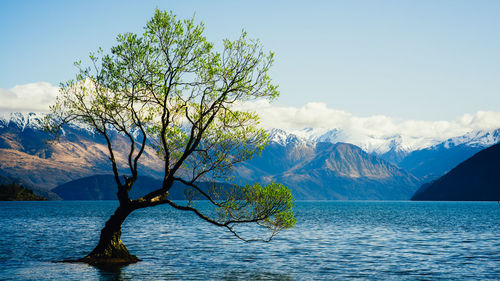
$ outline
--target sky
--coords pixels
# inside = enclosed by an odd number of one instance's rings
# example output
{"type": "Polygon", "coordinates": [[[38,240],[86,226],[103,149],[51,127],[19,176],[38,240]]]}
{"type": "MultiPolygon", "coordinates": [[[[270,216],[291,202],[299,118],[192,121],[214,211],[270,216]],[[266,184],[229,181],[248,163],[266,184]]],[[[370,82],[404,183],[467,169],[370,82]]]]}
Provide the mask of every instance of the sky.
{"type": "Polygon", "coordinates": [[[422,122],[426,124],[460,124],[464,119],[482,123],[478,127],[500,127],[500,47],[500,1],[425,1],[355,1],[131,1],[6,1],[0,1],[0,111],[44,111],[55,97],[59,83],[75,77],[76,69],[72,63],[77,60],[87,61],[88,54],[100,47],[109,51],[119,33],[140,32],[157,7],[164,10],[171,10],[181,18],[193,17],[205,23],[207,38],[219,45],[224,38],[236,39],[244,28],[250,37],[260,39],[266,50],[275,52],[276,60],[270,74],[274,82],[279,85],[280,98],[273,104],[255,108],[271,113],[286,109],[293,116],[280,121],[298,120],[289,127],[312,126],[335,126],[336,114],[369,120],[388,120],[397,125],[422,122]],[[488,116],[487,121],[480,121],[475,116],[488,116]],[[299,115],[292,112],[306,112],[310,115],[299,115]]]}

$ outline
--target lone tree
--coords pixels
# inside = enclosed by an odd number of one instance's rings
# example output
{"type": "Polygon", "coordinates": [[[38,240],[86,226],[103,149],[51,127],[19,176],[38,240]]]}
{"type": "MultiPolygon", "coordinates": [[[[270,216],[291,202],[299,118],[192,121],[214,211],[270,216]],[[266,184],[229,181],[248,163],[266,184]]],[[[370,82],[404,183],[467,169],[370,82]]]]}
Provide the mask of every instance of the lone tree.
{"type": "Polygon", "coordinates": [[[205,221],[217,226],[226,228],[237,237],[246,241],[237,226],[248,223],[254,223],[270,232],[262,240],[270,240],[277,232],[294,226],[293,199],[289,190],[281,184],[274,183],[264,186],[258,184],[217,188],[217,183],[208,189],[199,185],[201,181],[221,182],[230,178],[232,165],[249,159],[264,148],[267,142],[267,136],[264,130],[258,128],[258,117],[255,113],[238,110],[238,103],[258,99],[273,99],[278,96],[277,87],[273,85],[267,73],[273,61],[273,53],[265,54],[259,41],[248,39],[244,31],[236,41],[224,40],[220,52],[214,51],[214,45],[203,36],[204,24],[195,24],[193,19],[179,20],[170,12],[156,10],[154,16],[146,25],[142,36],[130,32],[117,36],[117,45],[111,48],[110,54],[104,54],[102,50],[90,55],[93,67],[83,68],[80,63],[76,63],[79,69],[76,79],[62,84],[60,93],[45,122],[48,128],[58,131],[64,123],[85,124],[105,138],[113,173],[118,189],[117,194],[119,206],[101,231],[99,242],[92,252],[78,261],[96,265],[112,263],[132,263],[140,260],[130,253],[121,240],[121,226],[129,214],[138,209],[167,204],[179,210],[192,212],[205,221]],[[158,156],[164,165],[162,185],[148,194],[133,200],[128,196],[138,177],[138,165],[147,145],[156,149],[158,156]],[[129,142],[125,163],[120,163],[112,138],[118,132],[129,142]],[[182,204],[169,200],[169,190],[180,186],[176,182],[188,186],[191,192],[186,192],[187,204],[182,204]],[[214,206],[212,212],[204,213],[193,204],[193,198],[203,197],[214,206]],[[122,174],[119,167],[124,164],[129,172],[122,174]]]}

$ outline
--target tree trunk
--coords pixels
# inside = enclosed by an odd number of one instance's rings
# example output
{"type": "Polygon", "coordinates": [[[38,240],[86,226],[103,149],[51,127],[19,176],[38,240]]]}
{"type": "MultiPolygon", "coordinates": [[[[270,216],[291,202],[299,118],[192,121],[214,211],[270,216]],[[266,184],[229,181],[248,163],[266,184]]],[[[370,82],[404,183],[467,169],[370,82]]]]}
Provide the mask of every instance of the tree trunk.
{"type": "Polygon", "coordinates": [[[115,212],[106,223],[104,227],[101,231],[100,239],[98,244],[92,252],[78,261],[83,262],[93,265],[111,265],[128,264],[138,262],[139,260],[135,255],[131,255],[126,247],[121,240],[121,226],[127,216],[134,210],[129,207],[119,206],[115,212]]]}

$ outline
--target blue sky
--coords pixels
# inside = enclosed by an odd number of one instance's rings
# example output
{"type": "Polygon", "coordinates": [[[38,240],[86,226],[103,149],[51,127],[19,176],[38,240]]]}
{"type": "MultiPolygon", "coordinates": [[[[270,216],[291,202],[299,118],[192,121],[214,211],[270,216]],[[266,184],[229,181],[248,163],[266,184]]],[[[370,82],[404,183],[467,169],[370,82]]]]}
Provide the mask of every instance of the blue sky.
{"type": "Polygon", "coordinates": [[[105,50],[111,47],[117,34],[130,31],[139,32],[153,13],[155,7],[172,11],[180,17],[189,17],[196,13],[196,19],[205,22],[207,39],[219,43],[224,38],[236,38],[243,28],[253,37],[261,40],[265,48],[276,52],[276,61],[271,74],[273,79],[280,87],[281,95],[276,105],[300,108],[310,102],[321,102],[331,109],[342,110],[362,117],[381,115],[408,120],[454,120],[466,114],[473,114],[479,111],[500,111],[500,1],[252,1],[9,1],[0,1],[0,88],[6,92],[14,86],[37,82],[47,82],[53,85],[72,78],[75,73],[74,60],[84,59],[101,45],[105,50]]]}

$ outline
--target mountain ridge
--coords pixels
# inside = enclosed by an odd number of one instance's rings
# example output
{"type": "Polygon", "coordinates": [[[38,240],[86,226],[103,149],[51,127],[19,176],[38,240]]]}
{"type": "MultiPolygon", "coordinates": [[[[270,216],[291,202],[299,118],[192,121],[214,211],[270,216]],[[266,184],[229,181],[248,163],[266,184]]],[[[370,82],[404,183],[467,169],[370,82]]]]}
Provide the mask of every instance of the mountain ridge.
{"type": "Polygon", "coordinates": [[[294,195],[297,199],[347,200],[353,199],[366,200],[374,200],[378,199],[393,200],[409,199],[414,192],[421,183],[417,178],[386,161],[367,153],[355,145],[344,143],[338,143],[334,144],[326,142],[313,143],[309,142],[287,142],[284,146],[273,142],[262,152],[263,156],[255,158],[236,168],[237,178],[244,179],[248,182],[255,181],[263,183],[275,182],[282,182],[291,188],[294,195]]]}
{"type": "MultiPolygon", "coordinates": [[[[446,139],[442,141],[438,140],[426,140],[433,145],[417,149],[402,146],[403,140],[402,136],[392,136],[388,144],[384,144],[384,153],[377,152],[376,148],[371,150],[361,147],[364,151],[377,156],[412,173],[416,176],[426,181],[434,179],[442,175],[460,163],[479,151],[487,147],[500,142],[500,129],[494,130],[481,130],[470,132],[464,135],[446,139]]],[[[335,129],[331,130],[321,129],[309,129],[298,130],[298,134],[292,133],[279,129],[274,129],[270,131],[270,141],[283,145],[292,142],[312,143],[319,142],[342,143],[341,138],[336,139],[334,138],[345,133],[335,129]]]]}
{"type": "MultiPolygon", "coordinates": [[[[438,138],[414,137],[409,137],[398,134],[385,137],[368,136],[363,139],[357,139],[348,132],[335,128],[313,128],[293,129],[287,130],[274,128],[269,130],[270,137],[269,140],[284,145],[287,138],[295,139],[295,141],[312,142],[325,142],[336,143],[340,142],[353,144],[361,148],[366,152],[375,154],[384,158],[383,155],[391,151],[408,153],[419,150],[431,148],[443,144],[446,146],[456,146],[462,144],[484,148],[500,142],[500,128],[488,130],[481,130],[469,131],[468,133],[445,139],[438,138]]],[[[22,132],[26,128],[39,129],[43,129],[38,121],[46,115],[42,113],[25,113],[14,112],[0,114],[0,128],[14,125],[20,127],[22,132]]],[[[86,126],[82,125],[76,126],[72,125],[73,129],[83,130],[92,135],[93,131],[86,126]]]]}
{"type": "MultiPolygon", "coordinates": [[[[388,159],[374,152],[370,153],[356,145],[333,140],[347,137],[344,131],[324,128],[314,129],[309,128],[300,131],[298,135],[284,130],[276,129],[269,131],[269,144],[259,156],[236,166],[234,172],[237,184],[244,184],[253,182],[268,183],[272,181],[280,181],[290,186],[298,199],[386,199],[409,199],[422,182],[439,176],[449,168],[433,167],[435,174],[424,171],[418,174],[418,167],[430,167],[429,161],[417,158],[406,166],[402,165],[409,154],[399,149],[403,141],[403,137],[393,136],[389,144],[393,153],[401,153],[388,159]]],[[[37,120],[44,116],[35,114],[11,114],[9,120],[0,118],[0,171],[9,177],[20,178],[31,184],[50,189],[67,182],[92,175],[109,173],[110,169],[105,140],[88,129],[75,126],[66,127],[58,143],[47,142],[50,135],[43,131],[37,120]]],[[[442,165],[448,167],[463,157],[463,153],[456,159],[442,156],[458,147],[469,147],[467,139],[472,140],[474,149],[480,149],[484,143],[491,143],[500,139],[500,129],[489,134],[477,132],[457,139],[449,139],[446,144],[441,144],[443,151],[429,148],[425,150],[437,159],[452,159],[442,165]]],[[[142,159],[141,174],[155,178],[161,177],[163,166],[151,148],[147,148],[142,159]]],[[[127,148],[122,136],[116,134],[111,138],[117,149],[117,158],[119,163],[126,163],[124,153],[127,148]]],[[[119,166],[121,172],[127,173],[127,167],[119,166]]],[[[420,150],[411,152],[418,154],[420,150]]]]}
{"type": "Polygon", "coordinates": [[[412,200],[421,201],[425,201],[429,200],[436,201],[500,201],[500,144],[496,144],[492,146],[480,151],[454,168],[450,171],[435,181],[422,185],[412,198],[412,200]]]}
{"type": "MultiPolygon", "coordinates": [[[[60,135],[57,142],[53,141],[54,137],[42,129],[38,122],[42,116],[34,114],[12,114],[13,118],[8,121],[0,119],[0,172],[8,177],[22,179],[29,184],[49,190],[65,182],[83,177],[110,171],[111,167],[109,160],[107,146],[104,138],[94,134],[86,128],[82,128],[75,126],[69,126],[63,127],[64,133],[60,135]]],[[[142,173],[158,177],[162,170],[161,164],[152,148],[148,147],[144,152],[143,160],[146,165],[140,167],[142,173]]],[[[126,143],[124,137],[113,133],[112,140],[115,145],[117,162],[126,163],[126,143]]],[[[119,165],[119,169],[124,172],[128,171],[126,165],[119,165]]]]}

